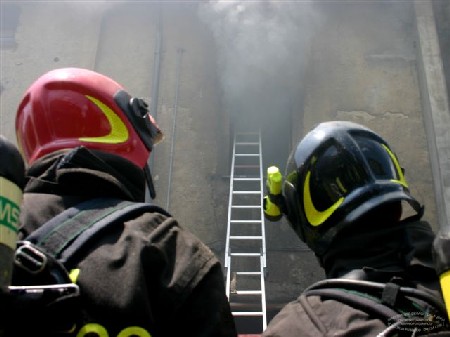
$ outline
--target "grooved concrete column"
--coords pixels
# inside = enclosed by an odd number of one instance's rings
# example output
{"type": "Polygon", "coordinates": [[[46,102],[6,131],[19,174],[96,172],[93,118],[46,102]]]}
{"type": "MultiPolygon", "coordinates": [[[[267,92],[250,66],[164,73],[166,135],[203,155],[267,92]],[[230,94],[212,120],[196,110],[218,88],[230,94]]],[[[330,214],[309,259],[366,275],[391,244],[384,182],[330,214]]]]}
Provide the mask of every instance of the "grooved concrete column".
{"type": "Polygon", "coordinates": [[[418,38],[418,67],[420,82],[424,118],[429,150],[429,154],[431,162],[439,223],[440,227],[445,226],[450,226],[450,116],[448,99],[441,55],[431,0],[415,0],[414,5],[416,17],[416,22],[418,38]]]}

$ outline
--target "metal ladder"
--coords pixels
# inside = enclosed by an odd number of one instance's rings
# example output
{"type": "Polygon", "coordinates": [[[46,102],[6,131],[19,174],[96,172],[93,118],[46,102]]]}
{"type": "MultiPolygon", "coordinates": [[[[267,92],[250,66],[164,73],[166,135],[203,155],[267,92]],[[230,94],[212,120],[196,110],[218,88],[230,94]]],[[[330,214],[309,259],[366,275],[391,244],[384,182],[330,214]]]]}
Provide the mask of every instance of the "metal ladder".
{"type": "Polygon", "coordinates": [[[226,291],[238,329],[238,333],[262,333],[267,326],[266,309],[265,279],[266,271],[266,251],[265,226],[263,208],[263,175],[262,164],[261,135],[259,130],[258,132],[239,132],[234,135],[230,180],[230,189],[228,211],[228,220],[225,251],[226,283],[226,291]]]}

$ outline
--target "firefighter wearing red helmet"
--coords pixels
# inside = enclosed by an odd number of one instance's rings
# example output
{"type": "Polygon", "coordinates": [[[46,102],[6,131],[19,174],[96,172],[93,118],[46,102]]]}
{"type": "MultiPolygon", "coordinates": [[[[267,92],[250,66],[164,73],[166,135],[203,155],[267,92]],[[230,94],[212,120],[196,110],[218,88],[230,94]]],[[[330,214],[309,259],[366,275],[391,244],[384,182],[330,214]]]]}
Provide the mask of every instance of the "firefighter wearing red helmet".
{"type": "MultiPolygon", "coordinates": [[[[16,119],[17,140],[27,164],[27,177],[22,208],[19,237],[26,237],[50,218],[79,203],[94,198],[114,198],[144,203],[146,185],[154,198],[153,185],[147,163],[153,147],[162,137],[162,133],[150,115],[146,104],[142,99],[131,96],[122,86],[110,78],[91,70],[76,68],[64,68],[50,71],[36,80],[26,92],[18,108],[16,119]]],[[[167,213],[156,211],[136,214],[117,230],[108,232],[79,258],[71,278],[79,287],[81,295],[81,319],[63,335],[86,336],[236,336],[235,327],[224,287],[224,280],[220,262],[209,248],[167,213]]],[[[37,334],[36,327],[23,324],[13,336],[37,334]]],[[[52,326],[43,326],[42,335],[53,336],[52,326]]]]}
{"type": "Polygon", "coordinates": [[[318,124],[298,144],[289,157],[280,195],[269,195],[266,200],[268,219],[278,219],[277,209],[284,215],[299,238],[304,241],[316,256],[326,275],[326,279],[310,286],[294,301],[286,305],[271,321],[263,335],[267,337],[322,336],[418,336],[430,333],[449,333],[447,315],[433,261],[432,250],[434,234],[429,224],[422,220],[423,206],[410,194],[403,170],[395,153],[383,138],[363,125],[342,121],[331,121],[318,124]],[[404,216],[406,204],[410,210],[408,216],[404,216]]]}

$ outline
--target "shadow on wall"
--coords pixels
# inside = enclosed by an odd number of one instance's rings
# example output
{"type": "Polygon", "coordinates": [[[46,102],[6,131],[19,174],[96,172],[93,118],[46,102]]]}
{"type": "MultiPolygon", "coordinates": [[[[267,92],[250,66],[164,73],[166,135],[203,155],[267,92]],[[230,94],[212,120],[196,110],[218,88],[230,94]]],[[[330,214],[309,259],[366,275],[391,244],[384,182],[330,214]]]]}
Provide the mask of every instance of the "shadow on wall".
{"type": "Polygon", "coordinates": [[[441,52],[442,59],[447,88],[448,97],[450,97],[450,2],[447,0],[436,0],[432,2],[435,16],[437,30],[441,52]]]}

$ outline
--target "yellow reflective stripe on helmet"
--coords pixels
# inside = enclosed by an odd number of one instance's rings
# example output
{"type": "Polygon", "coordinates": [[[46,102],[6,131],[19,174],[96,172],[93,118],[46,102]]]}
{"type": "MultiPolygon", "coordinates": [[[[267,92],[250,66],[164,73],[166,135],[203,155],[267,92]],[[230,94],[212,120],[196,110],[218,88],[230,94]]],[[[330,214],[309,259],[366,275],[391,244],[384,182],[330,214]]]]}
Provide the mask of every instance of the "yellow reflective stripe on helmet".
{"type": "Polygon", "coordinates": [[[128,140],[128,130],[127,128],[119,116],[110,108],[105,104],[99,100],[93,97],[86,95],[86,97],[96,105],[102,112],[106,117],[111,127],[110,133],[104,136],[96,137],[83,137],[79,138],[80,141],[87,142],[103,143],[114,144],[122,143],[128,140]]]}
{"type": "Polygon", "coordinates": [[[345,193],[347,193],[347,190],[342,183],[339,177],[337,177],[336,180],[336,182],[338,186],[341,190],[342,191],[345,193]]]}
{"type": "Polygon", "coordinates": [[[304,185],[303,198],[305,212],[308,222],[313,226],[318,226],[327,220],[342,203],[344,201],[344,197],[339,198],[334,204],[324,211],[320,211],[316,209],[312,201],[310,189],[310,178],[312,172],[308,171],[306,177],[304,185]]]}
{"type": "Polygon", "coordinates": [[[396,157],[394,153],[384,144],[382,144],[383,147],[387,152],[391,158],[393,162],[397,172],[399,179],[398,180],[394,179],[390,180],[393,182],[398,183],[407,188],[408,188],[408,183],[407,183],[402,170],[396,157]]]}

